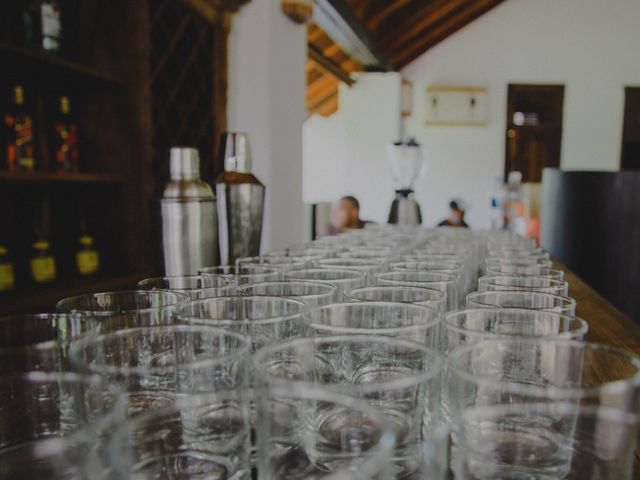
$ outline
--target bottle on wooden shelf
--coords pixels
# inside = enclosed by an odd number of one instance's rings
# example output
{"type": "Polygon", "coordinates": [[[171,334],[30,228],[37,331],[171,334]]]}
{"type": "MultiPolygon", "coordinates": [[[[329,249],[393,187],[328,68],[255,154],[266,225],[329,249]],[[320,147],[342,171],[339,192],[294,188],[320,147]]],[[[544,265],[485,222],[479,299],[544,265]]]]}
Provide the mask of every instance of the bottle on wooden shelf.
{"type": "Polygon", "coordinates": [[[51,150],[53,158],[55,158],[55,169],[59,172],[78,172],[78,127],[71,113],[70,101],[68,96],[62,96],[59,100],[57,114],[54,120],[52,128],[51,150]]]}
{"type": "Polygon", "coordinates": [[[44,239],[38,239],[33,243],[32,248],[33,249],[30,261],[32,280],[38,284],[51,282],[55,280],[56,276],[56,263],[48,241],[44,239]]]}
{"type": "Polygon", "coordinates": [[[4,119],[6,135],[5,134],[6,165],[6,169],[10,171],[22,170],[25,171],[33,171],[35,168],[35,150],[33,117],[26,106],[25,101],[25,94],[23,85],[15,85],[13,90],[12,101],[4,119]]]}
{"type": "Polygon", "coordinates": [[[10,258],[8,249],[4,245],[0,245],[0,292],[3,292],[13,290],[15,286],[15,277],[13,264],[10,258]]]}
{"type": "Polygon", "coordinates": [[[29,0],[23,12],[23,21],[24,41],[29,46],[42,49],[49,52],[59,52],[61,48],[62,30],[60,2],[53,0],[29,0]]]}
{"type": "Polygon", "coordinates": [[[99,253],[95,245],[95,240],[93,236],[88,233],[84,221],[81,221],[81,235],[78,240],[78,245],[75,256],[76,270],[80,276],[89,276],[97,274],[100,268],[100,260],[99,253]]]}

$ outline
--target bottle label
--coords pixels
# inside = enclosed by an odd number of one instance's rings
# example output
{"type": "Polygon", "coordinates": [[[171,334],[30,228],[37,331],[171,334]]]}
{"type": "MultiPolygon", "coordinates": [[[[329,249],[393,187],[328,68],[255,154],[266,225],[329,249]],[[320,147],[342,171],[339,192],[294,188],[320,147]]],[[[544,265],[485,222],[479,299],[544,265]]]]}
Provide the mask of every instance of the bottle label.
{"type": "Polygon", "coordinates": [[[43,43],[42,47],[46,50],[60,50],[60,45],[61,29],[60,10],[56,2],[43,2],[41,6],[42,31],[43,43]]]}
{"type": "Polygon", "coordinates": [[[42,257],[36,257],[31,259],[31,269],[33,280],[39,283],[47,282],[55,279],[56,272],[55,261],[52,256],[44,256],[42,257]]]}
{"type": "Polygon", "coordinates": [[[77,268],[79,273],[83,275],[88,275],[93,274],[97,272],[99,267],[99,257],[97,251],[93,250],[87,250],[83,251],[77,252],[76,257],[76,262],[77,268]]]}
{"type": "Polygon", "coordinates": [[[33,131],[33,122],[31,116],[22,114],[17,116],[9,115],[5,116],[5,123],[12,134],[7,144],[7,170],[14,171],[18,169],[32,171],[35,166],[33,131]]]}
{"type": "Polygon", "coordinates": [[[12,290],[14,286],[14,276],[13,265],[10,263],[4,263],[0,265],[0,291],[5,291],[12,290]]]}
{"type": "Polygon", "coordinates": [[[57,169],[64,172],[78,171],[77,125],[55,122],[54,129],[56,137],[56,148],[55,153],[57,169]]]}

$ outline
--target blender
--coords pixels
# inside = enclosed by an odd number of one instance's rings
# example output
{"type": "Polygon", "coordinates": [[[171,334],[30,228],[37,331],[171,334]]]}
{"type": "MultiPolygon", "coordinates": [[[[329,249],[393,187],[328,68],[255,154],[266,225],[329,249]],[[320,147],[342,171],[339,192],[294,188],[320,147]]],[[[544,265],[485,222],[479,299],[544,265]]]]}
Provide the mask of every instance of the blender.
{"type": "Polygon", "coordinates": [[[423,162],[422,151],[419,144],[412,138],[395,142],[388,146],[388,156],[390,160],[396,186],[395,197],[392,203],[388,218],[388,224],[409,225],[418,225],[422,223],[421,209],[414,197],[413,185],[421,170],[423,162]]]}

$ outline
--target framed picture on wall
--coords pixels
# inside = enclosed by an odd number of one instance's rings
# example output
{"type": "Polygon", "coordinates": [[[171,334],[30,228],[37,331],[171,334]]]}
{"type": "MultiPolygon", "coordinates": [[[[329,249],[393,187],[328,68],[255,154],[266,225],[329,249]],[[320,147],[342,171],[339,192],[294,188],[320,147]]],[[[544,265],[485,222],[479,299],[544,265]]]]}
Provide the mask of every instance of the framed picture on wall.
{"type": "Polygon", "coordinates": [[[426,86],[427,99],[426,112],[426,125],[431,126],[483,126],[487,124],[488,118],[488,91],[486,87],[466,86],[433,86],[426,86]]]}

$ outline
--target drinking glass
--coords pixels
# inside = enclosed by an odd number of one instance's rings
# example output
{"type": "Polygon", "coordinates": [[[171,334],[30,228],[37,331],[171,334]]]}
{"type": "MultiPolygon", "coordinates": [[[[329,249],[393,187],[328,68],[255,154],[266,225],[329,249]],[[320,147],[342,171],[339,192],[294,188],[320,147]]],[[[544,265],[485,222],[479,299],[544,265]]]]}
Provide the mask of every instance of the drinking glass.
{"type": "Polygon", "coordinates": [[[551,311],[514,308],[480,308],[455,311],[445,314],[444,322],[447,348],[450,351],[462,345],[493,337],[500,336],[540,337],[555,337],[580,340],[584,338],[588,330],[588,324],[583,320],[573,316],[551,311]]]}
{"type": "Polygon", "coordinates": [[[637,430],[637,416],[609,407],[554,402],[550,403],[526,403],[470,408],[463,413],[457,428],[459,459],[456,478],[486,480],[513,478],[565,479],[571,480],[594,479],[617,479],[630,480],[632,476],[637,430]]]}
{"type": "Polygon", "coordinates": [[[555,280],[561,281],[564,280],[564,271],[552,268],[526,265],[522,266],[503,264],[504,265],[495,264],[486,267],[486,274],[491,275],[505,275],[528,276],[533,276],[549,278],[555,280]]]}
{"type": "Polygon", "coordinates": [[[149,278],[140,281],[137,285],[141,290],[154,290],[159,289],[176,291],[187,294],[191,300],[214,297],[234,295],[236,293],[237,283],[236,279],[231,276],[219,275],[188,275],[184,276],[176,276],[149,278]]]}
{"type": "Polygon", "coordinates": [[[181,322],[219,327],[245,334],[250,337],[253,351],[270,344],[285,340],[302,336],[305,332],[309,308],[307,304],[297,299],[273,296],[242,296],[240,297],[221,297],[195,301],[184,305],[177,311],[177,318],[181,322]]]}
{"type": "Polygon", "coordinates": [[[378,274],[376,278],[377,285],[400,285],[424,287],[436,289],[444,292],[447,296],[447,311],[457,309],[459,306],[461,298],[460,285],[460,276],[442,272],[424,271],[406,272],[395,271],[378,274]]]}
{"type": "Polygon", "coordinates": [[[380,273],[386,270],[384,262],[372,259],[340,258],[335,258],[331,259],[323,259],[318,261],[318,268],[339,269],[347,269],[363,271],[366,273],[367,283],[369,285],[373,285],[375,281],[375,274],[380,273]]]}
{"type": "Polygon", "coordinates": [[[366,286],[366,273],[363,271],[344,269],[314,268],[312,269],[305,269],[289,271],[285,272],[285,279],[299,281],[310,281],[326,283],[336,286],[337,290],[337,301],[342,301],[343,297],[343,292],[348,289],[366,286]]]}
{"type": "Polygon", "coordinates": [[[396,285],[387,285],[385,286],[375,286],[356,288],[344,291],[344,301],[357,301],[396,302],[411,303],[426,306],[443,313],[446,309],[446,293],[440,290],[430,288],[396,285]]]}
{"type": "Polygon", "coordinates": [[[513,403],[568,401],[579,403],[597,404],[636,413],[640,412],[640,357],[612,347],[588,342],[542,338],[529,338],[503,337],[478,342],[450,351],[447,360],[447,388],[445,392],[449,404],[454,411],[459,412],[468,407],[513,403]]]}
{"type": "Polygon", "coordinates": [[[105,334],[87,336],[72,343],[70,350],[71,362],[79,369],[101,374],[114,383],[121,386],[127,395],[129,416],[133,416],[149,410],[165,407],[173,403],[177,394],[190,394],[246,388],[250,343],[245,336],[222,329],[201,325],[173,325],[169,326],[133,328],[105,334]]]}
{"type": "Polygon", "coordinates": [[[81,314],[44,313],[42,314],[18,314],[0,318],[0,371],[28,371],[33,370],[56,371],[68,370],[67,357],[68,347],[72,339],[97,327],[95,324],[81,314]]]}
{"type": "Polygon", "coordinates": [[[256,265],[248,264],[238,266],[234,265],[218,266],[203,268],[199,270],[199,274],[205,277],[209,275],[222,275],[231,276],[236,279],[238,286],[254,283],[276,281],[281,280],[282,273],[280,269],[265,265],[256,265]]]}
{"type": "Polygon", "coordinates": [[[237,390],[177,398],[174,404],[136,416],[123,424],[110,438],[111,463],[117,478],[146,479],[181,479],[185,480],[216,479],[248,480],[250,476],[249,451],[250,428],[249,423],[248,398],[243,390],[237,390]]]}
{"type": "Polygon", "coordinates": [[[236,259],[236,266],[257,265],[264,265],[279,269],[281,271],[285,272],[287,271],[312,267],[313,262],[301,257],[279,256],[258,256],[256,257],[247,257],[236,259]]]}
{"type": "Polygon", "coordinates": [[[124,417],[125,407],[122,392],[99,376],[52,372],[24,372],[0,374],[2,390],[0,397],[0,478],[61,479],[78,479],[87,480],[100,478],[107,465],[103,439],[124,417]]]}
{"type": "Polygon", "coordinates": [[[519,290],[547,293],[563,296],[568,296],[569,284],[565,281],[554,280],[546,277],[528,276],[494,275],[486,275],[478,279],[478,292],[488,291],[505,290],[521,291],[519,290]]]}
{"type": "MultiPolygon", "coordinates": [[[[422,441],[422,432],[440,424],[440,394],[442,361],[437,353],[414,342],[389,337],[368,335],[351,335],[297,339],[264,348],[255,354],[254,363],[257,379],[268,389],[281,385],[285,391],[298,387],[303,391],[307,388],[318,387],[330,394],[339,393],[362,400],[381,411],[392,424],[396,437],[393,468],[398,478],[403,478],[417,471],[421,462],[419,449],[422,441]]],[[[342,416],[343,408],[332,408],[328,405],[322,410],[323,431],[337,438],[338,432],[332,432],[332,425],[349,426],[357,430],[361,427],[372,428],[370,422],[355,422],[342,416]]],[[[273,408],[269,414],[263,413],[262,417],[285,418],[293,423],[291,435],[300,436],[296,431],[302,426],[283,401],[279,411],[273,408]]],[[[329,465],[333,455],[325,451],[305,451],[313,464],[329,465]]]]}
{"type": "Polygon", "coordinates": [[[294,298],[304,302],[310,307],[314,307],[334,303],[337,299],[337,287],[326,283],[314,282],[290,281],[283,281],[279,282],[266,282],[247,285],[243,286],[238,289],[238,294],[242,296],[276,296],[294,298]]]}
{"type": "Polygon", "coordinates": [[[391,463],[395,441],[393,424],[377,409],[362,401],[309,385],[279,384],[275,381],[259,382],[258,404],[259,420],[257,433],[258,449],[258,469],[261,480],[390,480],[394,477],[391,471],[391,463]]]}
{"type": "Polygon", "coordinates": [[[441,342],[441,322],[442,318],[440,313],[426,306],[395,302],[352,302],[348,303],[339,303],[323,306],[311,312],[310,331],[311,335],[344,335],[348,334],[363,335],[381,335],[395,337],[413,341],[434,349],[439,349],[441,342]]]}
{"type": "Polygon", "coordinates": [[[538,310],[547,310],[570,315],[575,315],[576,303],[574,299],[557,295],[546,293],[523,291],[488,291],[486,292],[476,292],[468,294],[466,298],[466,304],[468,308],[493,308],[497,307],[506,308],[520,308],[538,310]]]}
{"type": "Polygon", "coordinates": [[[94,324],[103,332],[140,326],[171,325],[174,321],[176,308],[181,304],[189,300],[189,296],[180,292],[157,290],[147,291],[137,290],[87,294],[63,299],[56,304],[56,312],[72,314],[81,314],[94,324]]]}
{"type": "Polygon", "coordinates": [[[513,257],[509,258],[497,257],[489,257],[485,259],[484,266],[485,271],[489,268],[493,268],[503,266],[508,266],[521,268],[521,267],[544,268],[552,268],[553,264],[551,260],[540,259],[538,258],[513,257]]]}

